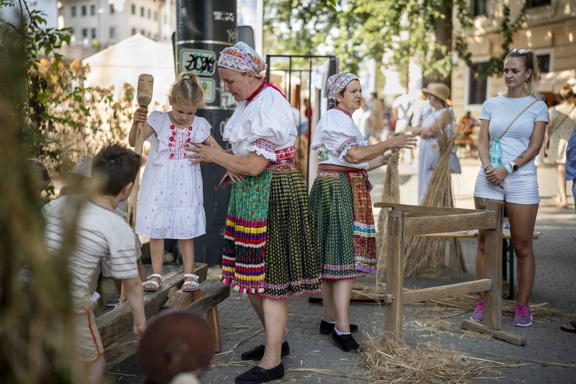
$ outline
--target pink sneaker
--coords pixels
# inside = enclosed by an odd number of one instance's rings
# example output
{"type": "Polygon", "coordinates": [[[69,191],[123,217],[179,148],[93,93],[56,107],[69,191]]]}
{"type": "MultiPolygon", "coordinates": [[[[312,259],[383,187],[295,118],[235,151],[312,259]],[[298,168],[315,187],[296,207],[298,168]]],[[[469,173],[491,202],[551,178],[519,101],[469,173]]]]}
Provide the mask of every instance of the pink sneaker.
{"type": "Polygon", "coordinates": [[[513,326],[526,327],[531,326],[532,324],[533,317],[529,308],[530,307],[519,304],[516,304],[515,315],[513,322],[513,326]]]}
{"type": "Polygon", "coordinates": [[[477,322],[483,322],[484,320],[484,301],[482,300],[478,300],[475,305],[475,309],[473,313],[471,314],[470,319],[477,322]]]}

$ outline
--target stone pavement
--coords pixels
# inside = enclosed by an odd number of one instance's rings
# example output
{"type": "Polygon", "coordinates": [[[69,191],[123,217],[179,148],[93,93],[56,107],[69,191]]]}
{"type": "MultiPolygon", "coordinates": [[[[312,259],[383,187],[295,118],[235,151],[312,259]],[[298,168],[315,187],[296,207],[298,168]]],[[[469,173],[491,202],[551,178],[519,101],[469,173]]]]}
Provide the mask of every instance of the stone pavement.
{"type": "MultiPolygon", "coordinates": [[[[422,311],[430,304],[415,304],[406,306],[404,312],[404,342],[413,349],[422,341],[430,342],[442,348],[456,350],[474,358],[509,364],[518,363],[518,368],[499,368],[497,378],[486,378],[481,382],[524,383],[576,383],[576,335],[560,331],[560,325],[576,317],[576,278],[575,246],[576,216],[571,198],[570,209],[562,210],[556,209],[550,198],[555,191],[555,176],[553,167],[539,170],[541,204],[535,229],[543,234],[534,244],[537,264],[536,276],[531,304],[547,303],[546,307],[560,310],[557,317],[536,317],[531,328],[513,328],[511,314],[505,314],[502,321],[502,330],[526,335],[528,341],[525,346],[517,346],[495,339],[478,336],[465,336],[457,331],[432,332],[423,328],[423,322],[431,319],[431,312],[422,311]]],[[[333,343],[330,336],[319,335],[318,325],[322,311],[321,304],[310,303],[306,297],[288,299],[289,318],[286,338],[291,346],[291,354],[283,359],[286,369],[286,377],[274,383],[372,383],[371,372],[361,364],[357,354],[342,353],[333,343]]],[[[246,296],[233,291],[230,297],[219,306],[223,345],[223,351],[215,357],[213,365],[201,378],[203,383],[233,383],[236,376],[253,366],[255,362],[244,362],[239,359],[241,353],[263,342],[263,332],[246,296]]],[[[350,321],[359,325],[360,331],[354,336],[361,343],[382,333],[384,321],[384,307],[378,304],[353,302],[350,308],[350,321]]],[[[463,161],[463,174],[453,176],[456,207],[473,207],[471,196],[479,162],[463,161]]],[[[136,359],[124,362],[118,371],[109,373],[108,378],[115,383],[141,383],[142,379],[136,359]]],[[[402,203],[415,204],[416,175],[410,176],[411,169],[402,166],[401,191],[402,203]]],[[[462,245],[468,271],[461,281],[473,280],[476,239],[463,239],[462,245]]],[[[448,279],[410,279],[405,280],[405,288],[419,288],[456,282],[448,279]]],[[[375,187],[372,193],[373,201],[379,201],[383,172],[377,169],[369,175],[375,187]]],[[[462,312],[446,319],[457,326],[470,315],[462,312]]],[[[374,285],[374,277],[357,280],[359,284],[374,285]]]]}

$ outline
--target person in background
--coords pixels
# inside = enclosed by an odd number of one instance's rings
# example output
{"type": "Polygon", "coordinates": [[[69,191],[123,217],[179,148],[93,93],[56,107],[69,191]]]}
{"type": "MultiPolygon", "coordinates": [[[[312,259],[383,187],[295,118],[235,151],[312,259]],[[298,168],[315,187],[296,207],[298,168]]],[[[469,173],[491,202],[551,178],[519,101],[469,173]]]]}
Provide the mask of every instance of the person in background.
{"type": "Polygon", "coordinates": [[[548,158],[552,160],[556,166],[557,172],[558,193],[555,198],[556,208],[567,208],[566,181],[566,150],[569,137],[576,119],[576,109],[574,103],[575,99],[574,94],[569,84],[565,83],[560,93],[562,102],[556,106],[550,107],[548,111],[549,119],[549,123],[546,132],[547,139],[549,139],[548,158]]]}
{"type": "Polygon", "coordinates": [[[357,326],[349,323],[349,304],[355,279],[375,272],[377,267],[375,229],[367,171],[380,167],[391,161],[398,161],[398,155],[384,154],[389,150],[400,148],[412,148],[416,139],[408,135],[399,135],[370,146],[352,120],[352,115],[361,105],[362,91],[358,76],[346,72],[330,76],[327,83],[329,110],[323,114],[316,128],[311,148],[317,152],[318,168],[317,175],[310,193],[310,201],[312,212],[316,220],[318,245],[321,259],[323,314],[319,330],[321,334],[331,335],[336,345],[346,353],[360,348],[351,333],[357,330],[357,326]]]}
{"type": "Polygon", "coordinates": [[[384,104],[378,97],[377,92],[370,92],[370,102],[369,106],[370,110],[370,116],[368,121],[369,125],[370,132],[370,136],[374,142],[380,142],[382,139],[382,131],[384,127],[384,120],[385,108],[384,104]]]}
{"type": "MultiPolygon", "coordinates": [[[[572,181],[572,192],[576,209],[576,125],[574,125],[573,129],[568,141],[566,152],[566,181],[572,181]]],[[[571,333],[576,333],[576,320],[573,320],[565,324],[560,327],[563,331],[571,333]]]]}
{"type": "Polygon", "coordinates": [[[222,261],[222,281],[237,290],[246,293],[265,330],[265,343],[241,354],[241,360],[259,360],[259,364],[234,379],[236,384],[261,383],[282,378],[286,372],[281,358],[291,352],[285,337],[288,315],[287,297],[320,292],[319,264],[315,231],[309,205],[306,186],[295,165],[295,151],[296,129],[291,108],[284,95],[260,74],[268,67],[253,49],[241,41],[235,45],[224,49],[219,57],[218,70],[226,91],[239,103],[224,128],[223,139],[231,144],[231,151],[226,151],[207,145],[191,144],[189,157],[198,162],[213,162],[227,169],[227,181],[233,181],[224,236],[224,247],[222,261]]]}
{"type": "Polygon", "coordinates": [[[364,98],[362,98],[361,104],[360,108],[355,111],[352,115],[353,120],[356,125],[359,129],[365,140],[369,140],[370,136],[369,120],[371,113],[369,109],[366,109],[366,103],[364,98]]]}
{"type": "MultiPolygon", "coordinates": [[[[476,209],[486,209],[487,201],[497,201],[505,204],[508,215],[513,246],[517,257],[518,285],[518,301],[515,307],[514,326],[525,327],[532,325],[532,316],[529,306],[529,301],[534,282],[535,272],[535,259],[533,247],[533,233],[540,200],[534,159],[538,154],[543,142],[548,116],[546,104],[540,100],[536,87],[539,76],[538,59],[533,51],[522,49],[511,49],[504,61],[503,73],[507,90],[504,94],[487,100],[482,106],[478,144],[478,152],[482,165],[476,180],[474,198],[476,209]],[[497,155],[493,150],[501,146],[501,156],[497,155]]],[[[476,261],[476,279],[484,278],[485,233],[480,229],[476,261]]],[[[484,302],[482,293],[470,318],[481,323],[484,319],[484,302]]]]}
{"type": "Polygon", "coordinates": [[[472,157],[472,140],[470,136],[473,132],[475,127],[479,125],[476,119],[473,118],[470,111],[466,111],[466,113],[458,118],[456,124],[458,131],[460,135],[459,140],[465,140],[466,156],[468,158],[472,157]]]}
{"type": "Polygon", "coordinates": [[[35,193],[38,199],[38,209],[40,209],[43,205],[47,203],[41,196],[42,192],[50,185],[51,179],[50,174],[47,168],[43,162],[35,158],[29,158],[28,161],[28,165],[32,170],[35,177],[35,193]]]}
{"type": "MultiPolygon", "coordinates": [[[[137,254],[135,236],[130,227],[115,211],[119,203],[126,200],[131,192],[140,167],[141,157],[132,151],[117,144],[112,144],[101,150],[95,157],[92,163],[92,175],[102,181],[100,187],[88,195],[88,200],[82,206],[76,222],[76,204],[69,203],[67,198],[58,198],[45,206],[46,218],[45,241],[49,252],[59,252],[66,241],[67,230],[73,221],[76,225],[76,245],[69,258],[70,272],[72,277],[71,294],[73,304],[76,309],[74,335],[77,358],[83,362],[85,383],[101,384],[105,369],[104,351],[101,338],[97,329],[93,309],[95,303],[92,285],[104,257],[109,257],[112,277],[123,281],[127,301],[131,310],[134,324],[133,331],[138,338],[144,333],[146,326],[142,288],[137,266],[137,254]]],[[[84,196],[76,195],[75,198],[84,199],[84,196]]]]}

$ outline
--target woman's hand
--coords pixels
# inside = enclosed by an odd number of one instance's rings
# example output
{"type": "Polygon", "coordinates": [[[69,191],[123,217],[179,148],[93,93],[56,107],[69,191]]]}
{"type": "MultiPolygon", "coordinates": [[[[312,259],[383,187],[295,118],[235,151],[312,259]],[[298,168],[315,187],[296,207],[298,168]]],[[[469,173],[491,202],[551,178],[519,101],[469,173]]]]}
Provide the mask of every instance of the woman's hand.
{"type": "Polygon", "coordinates": [[[186,157],[192,159],[193,159],[193,164],[202,163],[214,162],[219,153],[223,153],[222,152],[221,148],[210,145],[206,145],[201,143],[192,143],[185,147],[187,153],[186,157]]]}
{"type": "Polygon", "coordinates": [[[394,136],[386,141],[386,144],[392,148],[403,149],[413,149],[417,142],[417,138],[411,135],[400,134],[394,136]]]}
{"type": "Polygon", "coordinates": [[[487,180],[491,183],[497,185],[501,188],[503,189],[504,188],[502,183],[504,179],[508,176],[508,172],[504,166],[501,166],[494,168],[490,165],[486,167],[485,171],[487,180]]]}
{"type": "Polygon", "coordinates": [[[228,171],[227,174],[228,176],[231,180],[234,183],[238,181],[244,181],[245,177],[244,175],[239,174],[228,171]]]}
{"type": "Polygon", "coordinates": [[[394,152],[388,153],[382,155],[383,159],[383,165],[387,165],[391,163],[399,164],[399,152],[397,151],[394,152]]]}

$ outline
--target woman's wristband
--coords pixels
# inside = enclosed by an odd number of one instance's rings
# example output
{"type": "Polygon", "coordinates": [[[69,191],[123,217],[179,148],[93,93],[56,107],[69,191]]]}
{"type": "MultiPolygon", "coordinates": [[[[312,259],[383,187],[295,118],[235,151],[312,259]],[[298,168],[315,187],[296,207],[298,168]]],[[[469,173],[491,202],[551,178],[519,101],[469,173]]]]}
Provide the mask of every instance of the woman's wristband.
{"type": "Polygon", "coordinates": [[[505,164],[504,166],[508,173],[509,174],[511,174],[513,172],[512,168],[509,164],[505,164]]]}

